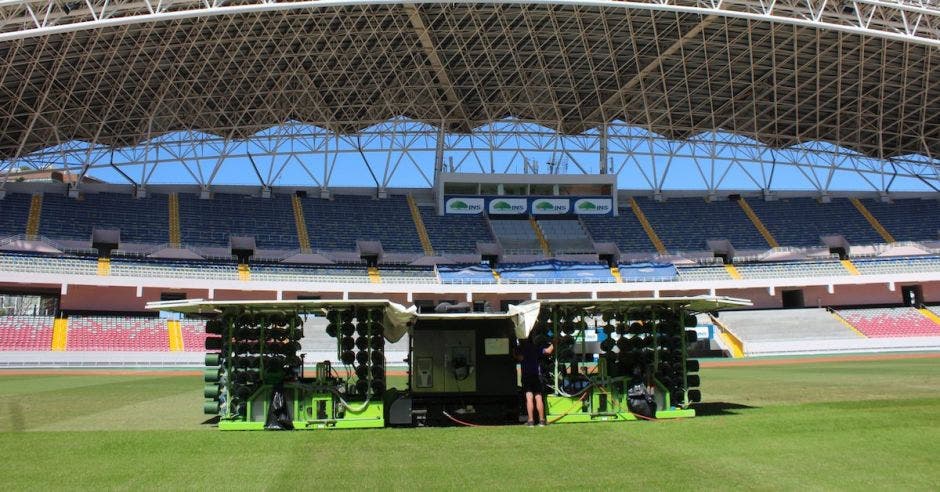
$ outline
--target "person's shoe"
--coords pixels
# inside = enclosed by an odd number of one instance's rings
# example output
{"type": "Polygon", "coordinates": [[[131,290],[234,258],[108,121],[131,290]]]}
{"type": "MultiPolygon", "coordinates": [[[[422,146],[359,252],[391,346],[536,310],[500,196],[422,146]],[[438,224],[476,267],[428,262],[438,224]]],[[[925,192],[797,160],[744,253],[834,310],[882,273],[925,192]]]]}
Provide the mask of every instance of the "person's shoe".
{"type": "Polygon", "coordinates": [[[539,422],[538,426],[540,427],[544,427],[546,426],[546,422],[547,421],[543,420],[539,422]]]}
{"type": "Polygon", "coordinates": [[[527,427],[534,427],[535,425],[536,424],[532,421],[527,421],[526,424],[527,427]]]}

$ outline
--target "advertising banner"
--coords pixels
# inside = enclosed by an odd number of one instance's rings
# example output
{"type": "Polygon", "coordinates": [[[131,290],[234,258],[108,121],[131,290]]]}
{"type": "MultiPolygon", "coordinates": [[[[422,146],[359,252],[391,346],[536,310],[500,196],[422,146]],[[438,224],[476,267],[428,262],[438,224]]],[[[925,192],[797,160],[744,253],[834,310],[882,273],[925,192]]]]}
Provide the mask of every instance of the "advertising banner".
{"type": "Polygon", "coordinates": [[[569,213],[570,209],[570,199],[566,198],[538,198],[531,201],[531,213],[534,215],[561,215],[569,213]]]}
{"type": "Polygon", "coordinates": [[[495,198],[489,198],[487,210],[490,215],[520,215],[528,213],[528,204],[526,198],[509,198],[497,197],[495,198]]]}
{"type": "Polygon", "coordinates": [[[462,214],[473,215],[482,213],[484,209],[484,198],[454,197],[455,198],[450,198],[445,201],[445,214],[462,214]]]}
{"type": "Polygon", "coordinates": [[[582,198],[574,200],[574,214],[597,215],[607,215],[612,213],[613,209],[613,203],[611,198],[582,198]]]}
{"type": "Polygon", "coordinates": [[[490,215],[534,215],[538,216],[559,215],[613,215],[613,200],[609,197],[521,197],[491,196],[478,197],[456,196],[446,196],[444,204],[444,213],[448,215],[476,215],[485,211],[490,215]]]}

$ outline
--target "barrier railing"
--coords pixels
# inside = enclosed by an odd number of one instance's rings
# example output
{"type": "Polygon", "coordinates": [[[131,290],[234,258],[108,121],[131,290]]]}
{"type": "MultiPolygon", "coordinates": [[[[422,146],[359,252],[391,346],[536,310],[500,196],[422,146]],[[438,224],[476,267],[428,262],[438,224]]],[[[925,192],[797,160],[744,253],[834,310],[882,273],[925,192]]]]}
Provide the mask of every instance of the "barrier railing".
{"type": "Polygon", "coordinates": [[[734,358],[741,358],[745,356],[745,352],[744,345],[740,338],[735,335],[727,326],[716,317],[710,314],[708,315],[714,325],[718,328],[722,339],[729,347],[734,358]]]}

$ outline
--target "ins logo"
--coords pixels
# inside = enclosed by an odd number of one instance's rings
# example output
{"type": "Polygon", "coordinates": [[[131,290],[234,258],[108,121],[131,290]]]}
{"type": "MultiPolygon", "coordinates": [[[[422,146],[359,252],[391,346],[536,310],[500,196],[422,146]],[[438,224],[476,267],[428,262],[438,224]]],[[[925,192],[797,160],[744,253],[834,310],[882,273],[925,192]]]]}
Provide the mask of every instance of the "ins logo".
{"type": "Polygon", "coordinates": [[[483,207],[482,200],[476,200],[470,199],[466,200],[456,199],[447,200],[446,209],[448,212],[457,213],[473,214],[482,212],[483,207]]]}
{"type": "Polygon", "coordinates": [[[491,213],[500,213],[504,214],[515,213],[524,213],[526,210],[526,205],[518,203],[513,203],[503,200],[497,200],[490,204],[491,213]]]}

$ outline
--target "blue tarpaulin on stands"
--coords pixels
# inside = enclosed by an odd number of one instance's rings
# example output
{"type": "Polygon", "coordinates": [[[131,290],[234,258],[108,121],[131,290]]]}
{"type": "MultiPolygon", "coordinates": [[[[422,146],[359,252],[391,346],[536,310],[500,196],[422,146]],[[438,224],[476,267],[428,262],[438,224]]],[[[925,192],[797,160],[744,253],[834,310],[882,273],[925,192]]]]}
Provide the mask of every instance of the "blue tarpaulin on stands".
{"type": "Polygon", "coordinates": [[[501,278],[504,282],[513,283],[564,282],[570,283],[575,282],[595,283],[615,282],[607,265],[602,263],[582,263],[553,260],[547,260],[538,262],[521,264],[506,264],[500,266],[499,271],[501,278]]]}
{"type": "MultiPolygon", "coordinates": [[[[610,283],[615,281],[606,263],[585,263],[554,260],[546,260],[532,263],[513,263],[503,264],[497,269],[502,283],[610,283]]],[[[676,279],[677,271],[674,265],[667,263],[636,263],[619,265],[622,280],[630,282],[657,281],[671,281],[676,279]]],[[[438,269],[442,283],[495,283],[491,270],[487,265],[447,266],[441,265],[438,269]]]]}
{"type": "Polygon", "coordinates": [[[676,279],[677,275],[677,270],[674,264],[668,263],[659,263],[643,262],[645,263],[619,264],[619,269],[622,280],[628,282],[655,281],[671,281],[676,279]]]}
{"type": "Polygon", "coordinates": [[[455,266],[449,266],[439,265],[438,270],[442,283],[446,284],[449,283],[496,283],[491,269],[487,266],[483,265],[455,266]]]}

